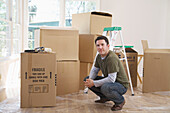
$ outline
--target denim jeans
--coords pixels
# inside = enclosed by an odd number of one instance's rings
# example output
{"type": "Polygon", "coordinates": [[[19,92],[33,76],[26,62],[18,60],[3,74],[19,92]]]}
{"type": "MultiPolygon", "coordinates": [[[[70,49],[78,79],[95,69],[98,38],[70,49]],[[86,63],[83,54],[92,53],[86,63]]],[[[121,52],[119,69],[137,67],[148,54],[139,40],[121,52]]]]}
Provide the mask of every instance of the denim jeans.
{"type": "MultiPolygon", "coordinates": [[[[121,84],[117,82],[113,82],[115,83],[104,83],[102,86],[98,87],[92,86],[94,87],[89,88],[89,89],[101,98],[105,98],[109,100],[114,102],[116,104],[120,104],[124,101],[124,97],[122,95],[126,93],[127,92],[127,88],[126,88],[121,84]]],[[[105,77],[99,76],[98,76],[93,80],[98,80],[103,78],[105,77]]],[[[86,77],[85,77],[84,81],[90,77],[88,76],[86,77]]]]}

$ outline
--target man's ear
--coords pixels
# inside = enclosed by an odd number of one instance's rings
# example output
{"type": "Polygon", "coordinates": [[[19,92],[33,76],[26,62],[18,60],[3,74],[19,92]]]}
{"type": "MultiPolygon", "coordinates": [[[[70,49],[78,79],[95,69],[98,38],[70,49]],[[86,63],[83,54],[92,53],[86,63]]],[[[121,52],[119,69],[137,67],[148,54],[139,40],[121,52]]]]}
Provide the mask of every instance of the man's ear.
{"type": "Polygon", "coordinates": [[[110,45],[110,44],[107,45],[109,49],[110,45]]]}

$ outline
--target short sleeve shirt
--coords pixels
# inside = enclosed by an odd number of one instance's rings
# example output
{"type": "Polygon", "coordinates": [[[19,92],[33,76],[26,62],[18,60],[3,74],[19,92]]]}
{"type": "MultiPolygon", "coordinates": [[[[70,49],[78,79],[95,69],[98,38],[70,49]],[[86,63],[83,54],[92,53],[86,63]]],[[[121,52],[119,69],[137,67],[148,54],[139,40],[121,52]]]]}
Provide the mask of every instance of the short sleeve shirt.
{"type": "Polygon", "coordinates": [[[129,84],[128,79],[123,66],[117,55],[112,51],[109,51],[109,52],[105,58],[102,61],[101,56],[99,53],[96,59],[95,66],[96,67],[100,69],[101,69],[102,72],[105,77],[109,76],[107,75],[111,73],[117,72],[117,75],[116,82],[119,82],[120,83],[127,88],[128,88],[129,84]]]}

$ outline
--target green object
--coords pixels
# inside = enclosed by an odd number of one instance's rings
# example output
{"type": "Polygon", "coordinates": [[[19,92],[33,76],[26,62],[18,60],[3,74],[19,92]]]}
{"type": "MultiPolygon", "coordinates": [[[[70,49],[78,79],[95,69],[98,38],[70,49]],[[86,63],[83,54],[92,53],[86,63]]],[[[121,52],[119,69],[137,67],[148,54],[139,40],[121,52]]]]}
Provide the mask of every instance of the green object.
{"type": "Polygon", "coordinates": [[[105,30],[103,31],[118,31],[122,29],[121,27],[108,27],[103,29],[105,30]]]}
{"type": "MultiPolygon", "coordinates": [[[[126,48],[133,48],[135,46],[123,46],[126,48]]],[[[123,47],[121,46],[113,46],[116,47],[123,47]]]]}

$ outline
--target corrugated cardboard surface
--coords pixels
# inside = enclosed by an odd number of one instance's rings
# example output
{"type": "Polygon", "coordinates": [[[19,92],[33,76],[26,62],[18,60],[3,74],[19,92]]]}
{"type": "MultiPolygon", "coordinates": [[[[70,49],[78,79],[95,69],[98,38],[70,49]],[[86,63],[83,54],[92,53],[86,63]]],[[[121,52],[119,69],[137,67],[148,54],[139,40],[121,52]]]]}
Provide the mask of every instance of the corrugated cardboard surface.
{"type": "MultiPolygon", "coordinates": [[[[138,53],[134,50],[130,48],[126,48],[125,51],[126,49],[126,54],[128,62],[129,69],[130,71],[131,79],[133,87],[137,87],[137,67],[138,53]]],[[[122,62],[127,75],[128,75],[127,70],[126,64],[125,60],[122,61],[121,59],[121,63],[122,62]]],[[[120,53],[117,53],[117,56],[118,54],[120,58],[121,58],[125,57],[120,53]]]]}
{"type": "Polygon", "coordinates": [[[64,29],[66,30],[62,29],[52,29],[42,28],[44,29],[40,29],[40,46],[46,47],[47,48],[51,48],[52,50],[52,51],[56,52],[56,60],[79,60],[79,37],[78,30],[64,29]]]}
{"type": "Polygon", "coordinates": [[[111,27],[112,25],[112,18],[110,14],[110,16],[106,15],[100,15],[100,12],[96,14],[93,14],[90,12],[86,13],[74,14],[72,16],[72,26],[78,29],[79,29],[79,33],[82,34],[98,34],[102,35],[103,31],[105,27],[111,27]]]}
{"type": "Polygon", "coordinates": [[[58,61],[56,62],[57,64],[57,96],[60,95],[68,94],[70,93],[74,93],[79,91],[79,78],[80,62],[78,61],[58,61]]]}
{"type": "Polygon", "coordinates": [[[34,107],[51,106],[55,106],[56,104],[56,96],[55,77],[55,65],[56,67],[55,60],[55,53],[21,53],[21,107],[34,107]]]}
{"type": "MultiPolygon", "coordinates": [[[[84,88],[84,82],[83,82],[85,77],[89,76],[89,74],[91,70],[93,64],[92,63],[80,62],[80,88],[78,89],[83,90],[84,88]]],[[[102,75],[101,69],[98,74],[99,76],[103,76],[102,75]]]]}
{"type": "Polygon", "coordinates": [[[90,34],[90,15],[92,14],[88,13],[80,13],[78,14],[73,14],[72,17],[72,26],[77,29],[78,29],[80,34],[90,34]]]}
{"type": "Polygon", "coordinates": [[[84,78],[88,76],[91,68],[90,67],[90,63],[86,63],[80,62],[80,85],[79,89],[82,90],[84,89],[84,78]]]}
{"type": "Polygon", "coordinates": [[[95,44],[95,42],[94,42],[97,37],[97,35],[83,34],[81,35],[79,35],[79,58],[81,62],[84,62],[93,63],[94,59],[96,55],[97,51],[95,44]]]}
{"type": "Polygon", "coordinates": [[[112,17],[104,16],[95,15],[91,15],[91,20],[90,24],[91,22],[90,29],[90,34],[98,34],[102,35],[103,31],[105,27],[111,27],[112,25],[112,17]]]}
{"type": "Polygon", "coordinates": [[[147,92],[164,91],[170,91],[170,68],[169,70],[170,64],[170,49],[149,49],[144,52],[144,69],[143,86],[143,92],[147,92]]]}

